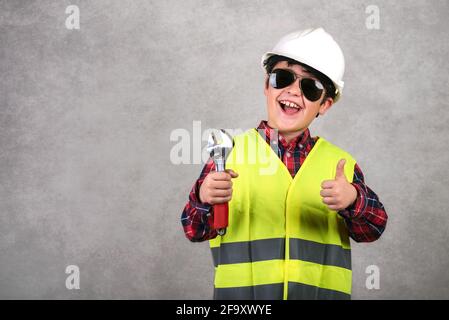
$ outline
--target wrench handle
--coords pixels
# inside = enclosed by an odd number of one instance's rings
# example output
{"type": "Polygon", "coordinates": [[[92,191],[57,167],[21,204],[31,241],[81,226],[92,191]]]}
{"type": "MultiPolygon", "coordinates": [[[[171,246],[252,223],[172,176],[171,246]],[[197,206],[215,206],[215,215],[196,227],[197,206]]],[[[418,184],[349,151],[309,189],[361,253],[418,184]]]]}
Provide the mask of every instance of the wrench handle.
{"type": "Polygon", "coordinates": [[[213,209],[214,211],[214,229],[223,229],[227,227],[228,225],[228,203],[226,202],[227,203],[215,204],[213,209]]]}

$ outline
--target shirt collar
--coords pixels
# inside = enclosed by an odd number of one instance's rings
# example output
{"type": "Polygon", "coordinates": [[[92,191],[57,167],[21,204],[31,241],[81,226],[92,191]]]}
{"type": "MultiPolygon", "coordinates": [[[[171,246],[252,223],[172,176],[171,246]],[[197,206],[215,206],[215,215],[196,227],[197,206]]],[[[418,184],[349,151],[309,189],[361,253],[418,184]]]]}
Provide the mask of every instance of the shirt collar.
{"type": "MultiPolygon", "coordinates": [[[[279,141],[286,150],[293,150],[297,146],[302,149],[309,144],[313,144],[314,140],[310,135],[310,131],[307,127],[301,134],[288,143],[286,141],[284,137],[278,132],[279,141]]],[[[275,135],[274,134],[274,129],[268,125],[267,121],[263,120],[258,126],[258,130],[263,130],[267,139],[267,141],[271,141],[271,136],[275,135]]]]}

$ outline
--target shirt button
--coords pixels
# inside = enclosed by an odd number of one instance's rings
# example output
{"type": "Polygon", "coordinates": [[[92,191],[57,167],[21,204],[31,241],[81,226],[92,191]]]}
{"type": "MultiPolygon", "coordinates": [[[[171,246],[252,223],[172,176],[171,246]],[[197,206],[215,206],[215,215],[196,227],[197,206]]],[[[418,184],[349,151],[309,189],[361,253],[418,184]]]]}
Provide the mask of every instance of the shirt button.
{"type": "Polygon", "coordinates": [[[287,152],[286,155],[289,159],[291,157],[291,153],[289,152],[287,152]]]}
{"type": "Polygon", "coordinates": [[[278,143],[276,142],[278,141],[274,140],[273,139],[272,144],[276,145],[278,143]]]}
{"type": "Polygon", "coordinates": [[[301,149],[304,147],[303,144],[300,144],[299,147],[301,149]]]}

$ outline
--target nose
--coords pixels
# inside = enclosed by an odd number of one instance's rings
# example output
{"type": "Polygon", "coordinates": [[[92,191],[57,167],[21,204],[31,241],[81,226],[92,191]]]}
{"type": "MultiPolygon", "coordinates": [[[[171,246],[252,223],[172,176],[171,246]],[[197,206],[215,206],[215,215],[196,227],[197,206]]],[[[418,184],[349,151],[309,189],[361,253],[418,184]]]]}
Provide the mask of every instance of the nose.
{"type": "Polygon", "coordinates": [[[300,88],[300,78],[297,78],[291,85],[287,87],[287,92],[292,95],[300,96],[302,93],[301,89],[300,88]]]}

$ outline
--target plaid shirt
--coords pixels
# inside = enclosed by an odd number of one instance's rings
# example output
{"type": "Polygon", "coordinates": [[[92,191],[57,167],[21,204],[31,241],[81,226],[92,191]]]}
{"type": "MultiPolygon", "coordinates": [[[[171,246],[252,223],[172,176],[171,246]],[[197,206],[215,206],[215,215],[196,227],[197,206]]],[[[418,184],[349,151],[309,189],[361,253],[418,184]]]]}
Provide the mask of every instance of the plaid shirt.
{"type": "MultiPolygon", "coordinates": [[[[355,202],[349,207],[338,212],[344,219],[348,228],[350,237],[357,242],[371,242],[377,240],[381,235],[385,229],[388,217],[383,205],[379,200],[376,194],[364,183],[364,176],[359,166],[355,163],[354,174],[352,185],[357,189],[357,197],[355,202]]],[[[216,168],[213,161],[210,157],[190,192],[189,199],[182,213],[181,220],[186,237],[190,240],[196,242],[203,241],[215,238],[217,234],[216,230],[212,229],[213,219],[213,213],[212,206],[206,203],[201,203],[199,199],[199,190],[201,185],[208,173],[216,168]]],[[[280,158],[286,166],[293,178],[296,174],[318,139],[318,137],[311,137],[308,128],[303,133],[288,143],[279,133],[279,141],[277,150],[280,158]]],[[[273,134],[273,129],[269,127],[266,121],[262,121],[258,127],[259,133],[264,133],[266,141],[270,146],[270,138],[273,134]]],[[[271,141],[272,146],[275,141],[271,141]]]]}

